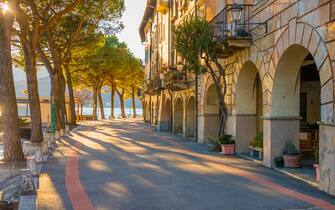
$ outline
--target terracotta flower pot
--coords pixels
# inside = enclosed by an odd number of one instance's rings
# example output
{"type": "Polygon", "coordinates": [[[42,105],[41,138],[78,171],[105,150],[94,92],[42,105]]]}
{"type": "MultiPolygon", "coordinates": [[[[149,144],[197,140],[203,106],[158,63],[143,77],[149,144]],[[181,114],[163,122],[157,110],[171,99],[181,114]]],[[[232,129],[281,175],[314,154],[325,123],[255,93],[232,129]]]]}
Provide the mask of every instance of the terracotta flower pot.
{"type": "Polygon", "coordinates": [[[320,179],[320,166],[321,165],[317,164],[312,165],[314,166],[316,173],[316,179],[319,183],[320,179]]]}
{"type": "Polygon", "coordinates": [[[235,153],[235,144],[228,144],[224,145],[221,145],[222,150],[221,154],[228,155],[234,155],[235,153]]]}
{"type": "Polygon", "coordinates": [[[295,155],[283,155],[284,163],[284,167],[293,168],[298,168],[300,167],[300,163],[301,155],[299,154],[295,155]]]}

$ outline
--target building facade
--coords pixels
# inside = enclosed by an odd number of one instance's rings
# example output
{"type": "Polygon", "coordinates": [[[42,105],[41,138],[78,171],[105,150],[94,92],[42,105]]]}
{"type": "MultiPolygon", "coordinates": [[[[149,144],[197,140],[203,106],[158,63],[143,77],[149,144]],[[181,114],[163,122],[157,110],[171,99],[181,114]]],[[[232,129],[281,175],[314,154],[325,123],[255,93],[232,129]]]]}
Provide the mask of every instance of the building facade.
{"type": "Polygon", "coordinates": [[[140,29],[140,35],[146,50],[145,69],[146,84],[144,88],[143,105],[145,121],[157,126],[158,130],[172,132],[205,144],[210,136],[215,136],[217,132],[219,113],[218,101],[213,82],[208,74],[194,75],[183,70],[181,60],[175,51],[173,29],[181,23],[195,16],[206,18],[210,23],[214,32],[224,43],[221,63],[227,70],[226,79],[227,91],[225,102],[229,110],[229,115],[226,131],[236,139],[236,152],[243,153],[248,152],[250,141],[260,132],[263,136],[263,164],[268,167],[273,167],[275,157],[281,156],[284,145],[287,141],[293,142],[303,155],[306,162],[319,160],[321,176],[319,189],[335,196],[335,132],[334,105],[335,35],[335,0],[219,0],[148,0],[146,9],[140,29]],[[242,17],[236,22],[228,15],[234,2],[240,5],[242,17]],[[237,33],[243,29],[243,34],[237,33]]]}

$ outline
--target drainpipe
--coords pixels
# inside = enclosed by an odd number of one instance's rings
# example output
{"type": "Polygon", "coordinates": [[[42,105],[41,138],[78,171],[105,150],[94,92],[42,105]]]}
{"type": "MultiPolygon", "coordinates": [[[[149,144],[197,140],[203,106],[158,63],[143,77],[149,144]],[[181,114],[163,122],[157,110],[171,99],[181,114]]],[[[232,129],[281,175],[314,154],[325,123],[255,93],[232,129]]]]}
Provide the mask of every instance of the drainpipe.
{"type": "Polygon", "coordinates": [[[169,88],[170,102],[170,132],[173,133],[173,103],[172,92],[169,88]]]}

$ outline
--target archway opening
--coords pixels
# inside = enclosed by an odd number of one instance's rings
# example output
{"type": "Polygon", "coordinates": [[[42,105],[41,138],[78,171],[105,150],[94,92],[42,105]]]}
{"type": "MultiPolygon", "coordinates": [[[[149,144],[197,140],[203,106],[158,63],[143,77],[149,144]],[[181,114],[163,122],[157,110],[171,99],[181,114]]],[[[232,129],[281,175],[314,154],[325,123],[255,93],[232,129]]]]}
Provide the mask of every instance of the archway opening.
{"type": "Polygon", "coordinates": [[[300,151],[302,154],[303,159],[302,160],[304,165],[311,165],[316,162],[318,158],[319,142],[319,127],[317,123],[321,120],[320,112],[321,102],[321,84],[318,70],[313,57],[311,54],[308,54],[303,63],[300,69],[300,101],[299,105],[300,127],[299,143],[300,151]]]}
{"type": "Polygon", "coordinates": [[[312,165],[318,157],[319,147],[319,127],[317,123],[320,119],[321,105],[321,85],[318,68],[315,63],[314,58],[306,48],[300,45],[291,45],[283,54],[279,61],[273,87],[271,117],[283,125],[277,127],[273,121],[271,126],[276,127],[271,135],[271,147],[275,146],[273,150],[275,154],[281,154],[284,148],[285,142],[290,142],[294,143],[297,149],[302,155],[302,165],[312,165]]]}
{"type": "Polygon", "coordinates": [[[204,135],[204,141],[207,142],[209,137],[215,137],[218,135],[219,125],[219,119],[220,113],[219,109],[218,96],[217,96],[215,84],[212,84],[207,90],[204,100],[204,109],[203,113],[204,117],[204,126],[203,124],[204,130],[203,129],[204,135]]]}
{"type": "Polygon", "coordinates": [[[244,63],[240,71],[236,88],[236,105],[235,109],[236,125],[236,131],[235,135],[236,141],[236,151],[239,153],[247,153],[258,159],[262,159],[263,147],[263,118],[262,120],[263,112],[263,95],[261,79],[256,66],[253,62],[249,61],[244,63]]]}
{"type": "Polygon", "coordinates": [[[143,104],[143,116],[142,114],[144,122],[147,122],[147,102],[144,101],[143,104]]]}
{"type": "Polygon", "coordinates": [[[186,137],[192,138],[196,138],[195,137],[196,128],[195,130],[196,119],[196,101],[194,96],[190,97],[187,104],[186,113],[186,129],[185,133],[186,137]]]}
{"type": "Polygon", "coordinates": [[[163,103],[161,120],[160,125],[160,130],[163,131],[171,131],[171,101],[172,100],[168,99],[163,103]]]}
{"type": "Polygon", "coordinates": [[[176,101],[175,106],[174,123],[174,133],[177,134],[183,134],[183,113],[184,111],[183,106],[183,102],[181,98],[178,98],[176,101]]]}

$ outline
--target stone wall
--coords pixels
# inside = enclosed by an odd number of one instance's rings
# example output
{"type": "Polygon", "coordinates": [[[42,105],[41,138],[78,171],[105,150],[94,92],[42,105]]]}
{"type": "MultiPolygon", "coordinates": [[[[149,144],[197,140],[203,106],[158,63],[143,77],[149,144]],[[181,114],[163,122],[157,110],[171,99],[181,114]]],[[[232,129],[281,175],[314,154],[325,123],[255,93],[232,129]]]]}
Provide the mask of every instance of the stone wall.
{"type": "MultiPolygon", "coordinates": [[[[268,33],[263,36],[255,36],[252,47],[237,53],[227,59],[220,61],[228,69],[227,80],[228,91],[225,100],[231,115],[228,120],[227,131],[237,137],[239,150],[243,151],[247,149],[248,138],[256,133],[247,125],[255,121],[252,115],[239,115],[236,109],[236,96],[241,69],[246,62],[252,62],[257,69],[262,85],[263,106],[262,106],[264,121],[264,165],[271,167],[273,163],[273,157],[280,154],[284,142],[290,137],[296,144],[298,140],[296,135],[299,131],[299,113],[294,109],[296,105],[292,99],[287,99],[283,88],[284,84],[293,85],[287,81],[279,81],[286,76],[288,80],[293,80],[295,75],[290,76],[289,71],[284,69],[286,59],[290,57],[298,61],[309,53],[313,56],[320,75],[321,87],[321,104],[320,149],[320,160],[321,172],[320,189],[329,193],[335,195],[335,147],[334,90],[335,44],[335,0],[261,0],[252,8],[249,22],[268,22],[268,33]],[[248,135],[239,135],[240,129],[247,130],[248,135]],[[290,56],[287,56],[288,51],[292,51],[290,56]],[[289,106],[284,106],[286,101],[289,106]]],[[[200,142],[205,142],[209,131],[206,125],[211,125],[213,129],[215,122],[205,111],[206,93],[212,82],[209,75],[205,74],[199,77],[198,108],[198,133],[200,142]]],[[[194,88],[189,90],[173,93],[171,98],[173,105],[178,97],[182,97],[184,110],[183,119],[183,132],[185,136],[186,111],[186,103],[191,94],[194,94],[194,88]]],[[[163,104],[170,96],[166,90],[159,97],[163,100],[150,99],[152,103],[156,102],[160,104],[159,117],[165,110],[163,104]]],[[[215,0],[206,0],[207,4],[211,6],[207,12],[220,12],[213,7],[215,0]]],[[[163,117],[158,118],[164,123],[163,117]]],[[[150,101],[147,96],[144,101],[150,101]]]]}
{"type": "MultiPolygon", "coordinates": [[[[297,124],[295,120],[279,117],[289,117],[294,118],[293,115],[287,116],[276,107],[279,104],[273,104],[277,99],[278,95],[272,94],[278,90],[274,83],[280,74],[280,63],[286,52],[293,46],[300,46],[309,52],[313,56],[320,75],[321,85],[321,117],[322,125],[320,131],[320,156],[321,174],[320,189],[325,191],[331,194],[335,194],[335,148],[334,137],[335,133],[334,122],[334,77],[333,73],[335,62],[335,1],[325,0],[261,0],[252,10],[252,14],[250,17],[250,22],[268,22],[269,29],[269,33],[262,37],[256,37],[252,47],[248,49],[236,54],[228,59],[222,61],[223,64],[234,63],[234,74],[231,89],[231,97],[226,97],[226,103],[231,106],[231,114],[233,115],[236,108],[236,90],[240,72],[244,63],[250,61],[254,63],[257,69],[261,79],[263,92],[263,115],[267,117],[264,127],[265,155],[264,165],[272,166],[271,159],[281,151],[283,145],[280,139],[276,140],[275,134],[280,126],[290,122],[297,124]],[[285,123],[281,123],[284,119],[285,123]]],[[[242,126],[236,124],[228,126],[230,130],[238,132],[237,127],[242,126]]],[[[294,130],[288,135],[293,137],[299,125],[294,125],[294,130]]],[[[228,123],[238,123],[236,119],[228,123]]],[[[204,85],[202,89],[207,89],[204,85]]]]}

